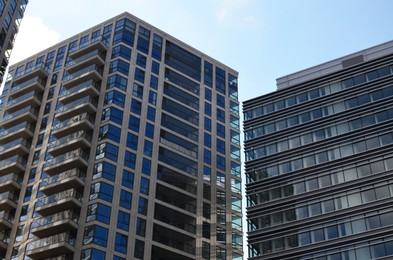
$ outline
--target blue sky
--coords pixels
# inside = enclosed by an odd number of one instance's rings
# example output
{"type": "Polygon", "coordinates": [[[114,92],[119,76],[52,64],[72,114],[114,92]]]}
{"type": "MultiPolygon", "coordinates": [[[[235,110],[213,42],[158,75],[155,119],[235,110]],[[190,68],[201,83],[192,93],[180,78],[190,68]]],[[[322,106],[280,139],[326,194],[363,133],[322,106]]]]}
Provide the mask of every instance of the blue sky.
{"type": "Polygon", "coordinates": [[[393,1],[389,0],[200,0],[196,1],[186,0],[66,0],[41,0],[29,2],[16,43],[11,63],[16,62],[110,18],[127,11],[201,51],[239,71],[239,100],[243,101],[276,90],[276,78],[388,41],[393,39],[393,14],[393,1]]]}

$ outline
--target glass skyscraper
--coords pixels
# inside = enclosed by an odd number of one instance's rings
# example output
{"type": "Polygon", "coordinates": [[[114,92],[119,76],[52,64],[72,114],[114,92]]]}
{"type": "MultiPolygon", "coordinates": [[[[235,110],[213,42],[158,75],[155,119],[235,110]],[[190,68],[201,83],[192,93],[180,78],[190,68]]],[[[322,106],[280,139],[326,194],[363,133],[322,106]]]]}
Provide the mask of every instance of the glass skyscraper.
{"type": "Polygon", "coordinates": [[[12,66],[9,73],[2,96],[3,103],[0,115],[0,249],[3,259],[234,259],[242,259],[242,218],[241,193],[239,108],[236,71],[176,39],[128,13],[125,13],[91,28],[12,66]]]}
{"type": "Polygon", "coordinates": [[[248,247],[250,259],[315,259],[322,260],[392,258],[393,252],[393,105],[393,42],[389,42],[277,79],[277,91],[244,102],[245,161],[248,233],[248,247]]]}

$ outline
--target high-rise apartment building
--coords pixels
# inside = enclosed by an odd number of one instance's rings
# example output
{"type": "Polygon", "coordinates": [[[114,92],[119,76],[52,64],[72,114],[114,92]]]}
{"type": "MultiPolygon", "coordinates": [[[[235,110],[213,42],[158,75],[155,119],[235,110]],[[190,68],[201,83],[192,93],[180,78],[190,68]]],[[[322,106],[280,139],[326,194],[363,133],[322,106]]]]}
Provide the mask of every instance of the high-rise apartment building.
{"type": "Polygon", "coordinates": [[[14,43],[15,37],[18,32],[20,24],[24,14],[28,0],[0,0],[0,22],[1,26],[0,39],[0,85],[3,80],[4,73],[8,65],[10,56],[14,43]]]}
{"type": "Polygon", "coordinates": [[[242,259],[242,224],[240,158],[239,108],[237,92],[237,72],[171,36],[127,13],[123,13],[12,66],[2,96],[0,143],[0,249],[5,259],[222,259],[242,259]]]}
{"type": "Polygon", "coordinates": [[[393,104],[393,45],[392,41],[277,79],[277,91],[244,102],[245,159],[248,231],[248,247],[250,259],[286,259],[351,260],[392,258],[393,252],[393,104]]]}

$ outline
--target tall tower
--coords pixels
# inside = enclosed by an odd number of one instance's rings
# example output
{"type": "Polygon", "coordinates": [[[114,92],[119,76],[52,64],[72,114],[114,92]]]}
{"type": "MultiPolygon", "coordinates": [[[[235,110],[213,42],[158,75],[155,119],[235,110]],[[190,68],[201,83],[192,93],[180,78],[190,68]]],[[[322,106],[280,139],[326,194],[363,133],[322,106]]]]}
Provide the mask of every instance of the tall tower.
{"type": "Polygon", "coordinates": [[[277,79],[277,91],[244,102],[245,123],[244,121],[247,188],[248,243],[250,259],[380,259],[393,255],[392,227],[393,223],[393,130],[393,41],[392,41],[277,79]]]}
{"type": "Polygon", "coordinates": [[[4,74],[9,62],[10,55],[14,44],[15,37],[18,32],[20,24],[24,14],[28,0],[0,0],[0,24],[2,25],[0,35],[0,84],[2,83],[4,74]]]}
{"type": "Polygon", "coordinates": [[[53,259],[242,259],[242,224],[240,158],[239,109],[237,91],[237,72],[128,13],[123,13],[12,66],[3,93],[4,104],[1,110],[0,153],[0,208],[1,214],[0,225],[2,237],[0,247],[5,259],[53,259]]]}

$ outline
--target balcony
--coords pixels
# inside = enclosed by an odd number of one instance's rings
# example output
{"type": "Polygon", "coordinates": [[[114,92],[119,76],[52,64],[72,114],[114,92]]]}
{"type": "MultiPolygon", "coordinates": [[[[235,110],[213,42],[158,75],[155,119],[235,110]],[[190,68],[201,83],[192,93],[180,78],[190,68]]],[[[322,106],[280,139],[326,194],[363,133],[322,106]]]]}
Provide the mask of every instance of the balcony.
{"type": "Polygon", "coordinates": [[[52,127],[52,135],[56,138],[60,138],[75,132],[84,130],[85,131],[89,131],[94,129],[94,121],[95,117],[94,116],[87,113],[83,113],[63,121],[57,124],[52,127]]]}
{"type": "Polygon", "coordinates": [[[66,64],[66,69],[68,73],[72,73],[84,67],[94,64],[100,66],[104,65],[105,63],[106,53],[105,51],[101,51],[96,49],[91,51],[76,58],[70,61],[66,64]]]}
{"type": "Polygon", "coordinates": [[[153,242],[151,253],[151,259],[161,259],[180,260],[191,260],[195,259],[195,255],[193,255],[187,254],[178,250],[175,250],[166,248],[162,248],[162,245],[156,245],[158,244],[153,242]]]}
{"type": "Polygon", "coordinates": [[[78,168],[87,167],[88,165],[88,153],[84,152],[81,148],[76,150],[72,151],[53,158],[47,161],[44,167],[45,172],[49,175],[53,175],[56,173],[63,172],[74,168],[78,168]]]}
{"type": "Polygon", "coordinates": [[[35,92],[40,93],[45,90],[46,80],[37,76],[28,80],[17,84],[13,84],[10,90],[10,97],[12,98],[17,97],[26,93],[30,91],[37,91],[35,92]]]}
{"type": "Polygon", "coordinates": [[[67,152],[70,151],[80,148],[84,149],[89,148],[90,148],[91,144],[92,136],[84,131],[78,131],[66,136],[56,140],[52,142],[48,145],[48,153],[49,153],[53,156],[58,156],[67,152]]]}
{"type": "Polygon", "coordinates": [[[92,80],[88,80],[88,81],[83,82],[71,88],[62,90],[59,95],[59,101],[64,105],[79,99],[85,96],[90,96],[94,97],[99,96],[100,92],[101,83],[100,82],[96,82],[92,80]]]}
{"type": "Polygon", "coordinates": [[[154,216],[155,217],[153,218],[163,223],[160,223],[162,226],[173,227],[179,232],[184,233],[185,231],[195,235],[196,231],[196,218],[194,217],[169,208],[156,203],[155,206],[154,216]]]}
{"type": "Polygon", "coordinates": [[[164,227],[156,224],[154,224],[153,229],[153,241],[154,241],[172,248],[176,250],[174,250],[175,253],[177,250],[193,255],[195,255],[195,237],[186,235],[183,234],[164,227]]]}
{"type": "Polygon", "coordinates": [[[7,250],[9,241],[9,232],[7,231],[0,231],[0,250],[3,249],[3,250],[7,250]]]}
{"type": "Polygon", "coordinates": [[[97,99],[89,96],[86,96],[73,102],[67,104],[58,108],[58,112],[56,115],[57,119],[61,121],[65,120],[66,118],[70,118],[83,113],[95,113],[97,110],[97,99]]]}
{"type": "Polygon", "coordinates": [[[177,208],[176,210],[184,210],[184,213],[191,212],[189,213],[196,213],[196,198],[187,195],[164,186],[160,184],[156,184],[156,199],[163,202],[167,204],[168,205],[164,205],[170,208],[171,208],[171,205],[177,208]]]}
{"type": "Polygon", "coordinates": [[[41,192],[48,196],[62,191],[67,190],[72,188],[77,189],[84,187],[85,182],[84,181],[86,173],[79,169],[72,169],[53,176],[45,179],[42,181],[41,192]]]}
{"type": "Polygon", "coordinates": [[[22,122],[9,128],[5,129],[4,128],[0,129],[0,144],[3,144],[8,142],[11,140],[18,138],[23,138],[28,139],[33,137],[34,130],[34,126],[27,122],[22,122]]]}
{"type": "Polygon", "coordinates": [[[8,191],[1,194],[0,195],[0,211],[4,211],[12,209],[15,209],[17,205],[16,205],[18,198],[18,193],[8,191]]]}
{"type": "Polygon", "coordinates": [[[12,141],[8,143],[1,145],[0,146],[0,160],[4,159],[13,155],[19,154],[20,155],[25,155],[29,153],[31,145],[31,143],[26,140],[22,138],[18,138],[18,139],[12,141]]]}
{"type": "Polygon", "coordinates": [[[74,252],[75,236],[68,232],[66,233],[58,234],[50,237],[44,238],[28,243],[26,250],[26,255],[33,259],[44,259],[51,258],[74,252]]]}
{"type": "Polygon", "coordinates": [[[74,189],[70,189],[65,191],[55,194],[49,196],[43,197],[38,200],[36,204],[36,212],[43,216],[46,216],[66,210],[80,208],[81,206],[81,202],[82,194],[74,189]]]}
{"type": "Polygon", "coordinates": [[[9,99],[7,105],[8,106],[4,109],[9,113],[11,113],[17,110],[27,106],[37,107],[41,104],[42,96],[43,95],[38,94],[34,91],[31,91],[18,97],[14,99],[9,99]]]}
{"type": "Polygon", "coordinates": [[[86,42],[81,44],[77,47],[74,49],[70,49],[69,52],[69,56],[73,59],[75,59],[81,56],[94,50],[98,50],[103,51],[107,49],[109,45],[109,42],[101,36],[98,36],[86,42]]]}
{"type": "Polygon", "coordinates": [[[39,110],[33,107],[29,106],[16,111],[12,113],[9,113],[5,112],[3,117],[0,122],[2,126],[2,127],[7,128],[12,126],[23,122],[27,122],[31,123],[37,121],[38,111],[39,110]]]}
{"type": "Polygon", "coordinates": [[[21,184],[23,180],[23,177],[15,173],[10,173],[0,177],[0,193],[3,193],[7,191],[11,191],[20,190],[21,188],[21,184]]]}
{"type": "Polygon", "coordinates": [[[10,214],[10,213],[6,211],[2,211],[1,213],[0,211],[0,230],[10,230],[12,228],[12,224],[14,220],[14,216],[10,214]]]}
{"type": "Polygon", "coordinates": [[[44,217],[39,218],[34,221],[31,225],[31,233],[40,238],[46,237],[57,234],[72,230],[72,231],[76,231],[78,228],[79,212],[68,210],[70,211],[65,211],[44,217]]]}
{"type": "Polygon", "coordinates": [[[42,63],[31,67],[17,74],[13,77],[13,82],[15,83],[19,83],[27,80],[37,76],[43,78],[47,78],[50,72],[50,69],[46,64],[42,63]]]}
{"type": "Polygon", "coordinates": [[[11,172],[24,172],[26,168],[26,166],[27,160],[19,155],[15,155],[13,156],[8,158],[0,161],[0,176],[7,174],[11,172]]]}
{"type": "Polygon", "coordinates": [[[103,67],[92,64],[69,75],[63,78],[63,86],[67,88],[70,88],[84,81],[91,79],[97,81],[101,80],[102,79],[103,67]]]}

